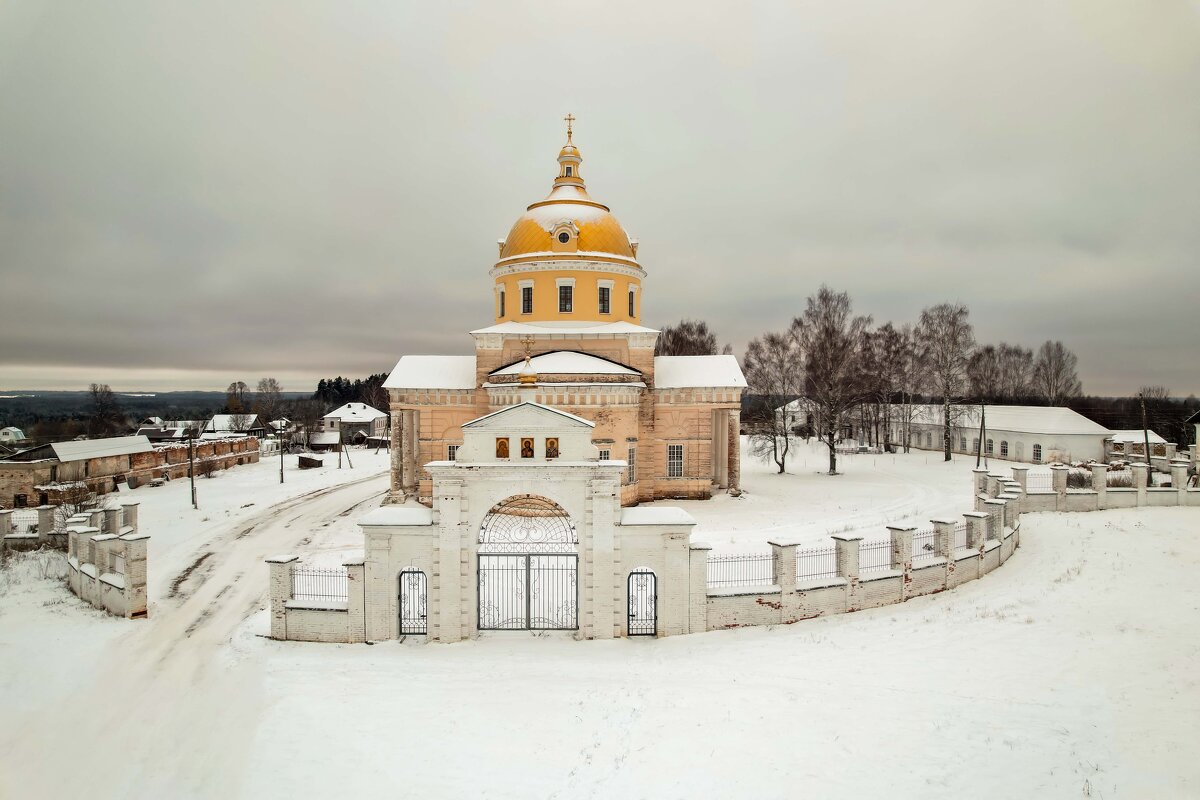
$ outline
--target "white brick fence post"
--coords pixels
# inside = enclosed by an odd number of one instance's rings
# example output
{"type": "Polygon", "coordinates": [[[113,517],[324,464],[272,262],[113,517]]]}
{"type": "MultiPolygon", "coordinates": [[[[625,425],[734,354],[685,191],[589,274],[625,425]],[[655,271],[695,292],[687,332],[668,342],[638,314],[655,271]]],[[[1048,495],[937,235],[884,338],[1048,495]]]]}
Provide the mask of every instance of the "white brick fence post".
{"type": "Polygon", "coordinates": [[[1027,492],[1027,479],[1029,468],[1027,467],[1012,467],[1011,470],[1014,480],[1020,484],[1022,492],[1023,493],[1027,492]]]}
{"type": "Polygon", "coordinates": [[[838,575],[847,581],[847,611],[855,611],[859,609],[860,545],[862,536],[848,536],[834,535],[835,547],[835,553],[838,575]]]}
{"type": "Polygon", "coordinates": [[[690,544],[689,555],[690,559],[689,602],[689,632],[694,633],[707,631],[707,561],[711,548],[708,544],[690,544]]]}
{"type": "Polygon", "coordinates": [[[890,569],[904,573],[901,588],[901,601],[908,599],[912,580],[913,539],[916,526],[886,526],[889,532],[891,544],[891,556],[890,569]]]}
{"type": "Polygon", "coordinates": [[[1068,478],[1069,468],[1062,466],[1051,466],[1052,487],[1057,496],[1056,501],[1056,509],[1060,511],[1066,511],[1066,506],[1067,478],[1068,478]]]}
{"type": "Polygon", "coordinates": [[[1145,505],[1147,501],[1147,488],[1149,480],[1149,465],[1145,463],[1135,463],[1131,465],[1134,482],[1134,486],[1137,491],[1137,504],[1139,507],[1145,505]]]}
{"type": "Polygon", "coordinates": [[[366,642],[365,558],[359,557],[344,561],[343,565],[347,571],[347,581],[348,643],[354,643],[366,642]]]}
{"type": "Polygon", "coordinates": [[[1107,488],[1107,475],[1108,467],[1106,464],[1094,463],[1091,466],[1092,480],[1092,488],[1097,494],[1097,510],[1104,510],[1107,506],[1106,498],[1107,488]]]}
{"type": "Polygon", "coordinates": [[[270,635],[271,639],[287,640],[287,613],[286,604],[292,597],[292,573],[293,565],[298,559],[298,555],[281,555],[268,558],[266,562],[269,566],[269,582],[271,626],[270,635]]]}
{"type": "Polygon", "coordinates": [[[1187,460],[1172,460],[1169,466],[1173,488],[1177,490],[1178,505],[1182,506],[1186,505],[1187,476],[1188,464],[1187,460]]]}
{"type": "Polygon", "coordinates": [[[138,514],[138,508],[141,501],[127,501],[121,503],[123,514],[124,525],[133,529],[133,533],[137,533],[139,529],[138,514]]]}
{"type": "Polygon", "coordinates": [[[986,526],[991,515],[987,512],[964,512],[967,528],[967,549],[981,551],[987,538],[986,526]]]}
{"type": "Polygon", "coordinates": [[[49,541],[49,537],[54,529],[54,515],[55,507],[50,505],[42,505],[37,508],[38,516],[38,539],[39,543],[45,543],[49,541]]]}

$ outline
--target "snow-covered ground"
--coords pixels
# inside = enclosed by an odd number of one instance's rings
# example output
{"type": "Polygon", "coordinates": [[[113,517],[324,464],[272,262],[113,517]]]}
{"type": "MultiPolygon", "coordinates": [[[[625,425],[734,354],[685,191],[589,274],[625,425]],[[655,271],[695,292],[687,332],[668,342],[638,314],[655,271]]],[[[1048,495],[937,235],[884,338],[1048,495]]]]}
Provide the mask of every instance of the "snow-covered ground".
{"type": "MultiPolygon", "coordinates": [[[[334,561],[349,546],[362,547],[354,521],[386,489],[386,457],[355,451],[356,470],[293,471],[283,488],[271,463],[243,467],[201,482],[201,513],[188,508],[186,481],[135,492],[152,545],[151,619],[134,622],[109,618],[78,603],[34,561],[22,559],[0,582],[0,797],[461,797],[789,797],[805,795],[923,797],[1200,797],[1200,675],[1199,509],[1157,509],[1025,516],[1021,548],[1004,567],[981,580],[906,604],[786,626],[710,633],[653,641],[577,642],[555,636],[491,635],[458,645],[320,645],[266,640],[265,554],[315,551],[334,561]]],[[[969,503],[969,461],[942,463],[935,454],[846,458],[842,477],[822,476],[815,451],[788,476],[772,476],[765,465],[744,464],[745,497],[686,504],[711,539],[744,549],[785,533],[794,538],[840,530],[961,512],[969,503]]]]}

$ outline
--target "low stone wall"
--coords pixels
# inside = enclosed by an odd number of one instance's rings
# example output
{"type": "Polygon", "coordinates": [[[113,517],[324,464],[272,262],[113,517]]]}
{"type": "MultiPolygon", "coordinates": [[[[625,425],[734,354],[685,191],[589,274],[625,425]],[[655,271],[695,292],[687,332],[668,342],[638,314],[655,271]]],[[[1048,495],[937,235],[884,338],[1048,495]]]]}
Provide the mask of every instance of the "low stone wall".
{"type": "Polygon", "coordinates": [[[343,562],[347,575],[347,591],[345,600],[323,600],[315,601],[295,598],[293,592],[293,578],[295,571],[301,567],[298,557],[293,554],[268,558],[271,625],[271,638],[307,642],[358,643],[366,641],[365,568],[361,558],[343,562]]]}
{"type": "Polygon", "coordinates": [[[68,568],[67,582],[71,591],[81,599],[116,616],[128,618],[144,618],[148,614],[147,591],[147,548],[149,535],[138,531],[137,502],[128,502],[117,508],[105,509],[78,515],[68,520],[65,532],[68,538],[67,555],[68,568]]]}
{"type": "Polygon", "coordinates": [[[1178,459],[1170,462],[1171,488],[1149,487],[1149,465],[1145,463],[1131,464],[1134,486],[1130,488],[1108,486],[1108,467],[1104,464],[1091,464],[1092,480],[1090,489],[1067,489],[1068,466],[1051,466],[1051,489],[1027,491],[1029,467],[1011,467],[1012,478],[1008,479],[984,469],[974,469],[977,506],[996,494],[1000,482],[1007,480],[1018,483],[1023,493],[1021,504],[1022,511],[1047,511],[1076,512],[1145,507],[1200,507],[1200,488],[1187,488],[1190,462],[1178,459]]]}

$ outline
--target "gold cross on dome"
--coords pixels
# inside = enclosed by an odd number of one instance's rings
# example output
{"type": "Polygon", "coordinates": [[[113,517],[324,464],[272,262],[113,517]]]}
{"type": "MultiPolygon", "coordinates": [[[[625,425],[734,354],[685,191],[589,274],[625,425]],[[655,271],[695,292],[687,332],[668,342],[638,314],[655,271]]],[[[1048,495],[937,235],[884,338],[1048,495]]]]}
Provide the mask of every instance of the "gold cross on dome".
{"type": "Polygon", "coordinates": [[[568,143],[571,143],[572,139],[572,125],[576,118],[569,112],[568,115],[562,119],[568,123],[567,129],[568,143]]]}
{"type": "Polygon", "coordinates": [[[527,336],[521,338],[519,341],[525,346],[525,355],[527,361],[530,358],[531,348],[535,341],[532,337],[527,336]]]}

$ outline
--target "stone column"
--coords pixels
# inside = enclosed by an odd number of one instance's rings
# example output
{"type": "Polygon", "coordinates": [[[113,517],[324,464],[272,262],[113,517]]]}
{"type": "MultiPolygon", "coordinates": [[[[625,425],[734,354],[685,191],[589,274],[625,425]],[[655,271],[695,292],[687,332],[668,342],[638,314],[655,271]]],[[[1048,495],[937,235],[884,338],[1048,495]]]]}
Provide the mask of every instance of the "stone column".
{"type": "Polygon", "coordinates": [[[1137,505],[1142,506],[1146,504],[1147,500],[1147,489],[1149,474],[1149,465],[1146,463],[1133,463],[1131,467],[1134,483],[1134,487],[1137,491],[1137,505]]]}
{"type": "Polygon", "coordinates": [[[974,494],[980,494],[986,493],[988,470],[984,468],[978,467],[972,470],[974,482],[974,494]]]}
{"type": "Polygon", "coordinates": [[[710,545],[697,543],[689,545],[689,607],[688,611],[689,633],[699,633],[707,630],[707,560],[711,549],[710,545]]]}
{"type": "Polygon", "coordinates": [[[1007,501],[1000,498],[988,500],[985,510],[988,514],[985,538],[999,540],[1003,538],[1003,529],[1008,524],[1007,517],[1007,501]]]}
{"type": "Polygon", "coordinates": [[[363,556],[344,560],[342,565],[346,567],[348,580],[347,605],[348,620],[347,641],[351,643],[366,642],[365,568],[363,556]]]}
{"type": "Polygon", "coordinates": [[[847,590],[846,599],[848,612],[860,609],[859,598],[860,554],[859,549],[862,537],[858,536],[844,536],[836,535],[832,537],[835,542],[835,556],[839,576],[845,579],[847,583],[847,590]]]}
{"type": "Polygon", "coordinates": [[[117,507],[104,508],[104,532],[110,534],[119,535],[123,520],[122,510],[117,507]]]}
{"type": "Polygon", "coordinates": [[[780,586],[783,593],[795,592],[797,579],[796,544],[785,544],[773,541],[769,541],[774,559],[774,583],[780,586]]]}
{"type": "Polygon", "coordinates": [[[901,599],[905,600],[909,597],[912,578],[912,562],[913,540],[915,526],[888,526],[892,548],[891,563],[891,569],[902,572],[903,576],[901,587],[901,599]]]}
{"type": "Polygon", "coordinates": [[[390,481],[387,503],[399,503],[404,501],[402,487],[402,469],[403,411],[394,409],[390,412],[389,453],[390,481]]]}
{"type": "Polygon", "coordinates": [[[1063,466],[1050,466],[1052,477],[1052,488],[1054,492],[1061,496],[1065,495],[1067,490],[1067,479],[1070,468],[1063,466]]]}
{"type": "Polygon", "coordinates": [[[1188,462],[1184,460],[1172,460],[1169,466],[1172,483],[1172,487],[1176,489],[1178,496],[1178,504],[1182,506],[1186,505],[1187,476],[1188,462]]]}
{"type": "Polygon", "coordinates": [[[54,530],[54,515],[55,507],[50,505],[42,505],[37,507],[38,517],[38,541],[43,543],[48,541],[49,536],[54,530]]]}
{"type": "Polygon", "coordinates": [[[125,594],[127,618],[145,618],[148,614],[147,582],[148,578],[148,559],[147,555],[149,534],[131,532],[121,537],[124,550],[125,566],[125,594]]]}
{"type": "Polygon", "coordinates": [[[1027,491],[1027,477],[1029,469],[1028,467],[1021,467],[1015,466],[1010,469],[1014,479],[1020,484],[1022,492],[1023,493],[1027,491]]]}
{"type": "Polygon", "coordinates": [[[948,564],[952,564],[955,550],[955,536],[956,520],[935,519],[930,521],[934,524],[935,538],[935,550],[938,556],[945,558],[948,564]]]}
{"type": "Polygon", "coordinates": [[[292,571],[294,562],[298,561],[298,555],[280,555],[266,559],[269,570],[270,620],[270,638],[280,640],[287,640],[287,613],[286,604],[292,597],[292,571]]]}
{"type": "Polygon", "coordinates": [[[728,475],[729,493],[736,496],[740,494],[740,410],[730,410],[728,418],[728,475]]]}
{"type": "Polygon", "coordinates": [[[412,472],[411,465],[413,460],[411,428],[411,412],[406,409],[400,412],[401,418],[400,451],[399,492],[403,498],[407,500],[412,484],[412,472]]]}
{"type": "Polygon", "coordinates": [[[439,640],[445,642],[457,642],[463,638],[462,621],[462,578],[461,574],[462,544],[459,528],[462,502],[462,482],[455,480],[440,480],[436,490],[439,513],[438,587],[435,592],[431,586],[429,600],[429,617],[433,616],[436,602],[436,612],[439,625],[439,640]]]}
{"type": "MultiPolygon", "coordinates": [[[[592,560],[591,571],[593,575],[591,597],[587,597],[584,582],[579,581],[586,594],[580,598],[579,609],[581,617],[586,616],[590,600],[593,621],[591,635],[598,639],[614,638],[614,629],[618,627],[616,608],[623,608],[623,604],[616,604],[616,581],[614,552],[615,544],[615,523],[614,504],[617,499],[618,486],[615,482],[604,480],[592,480],[589,486],[589,499],[591,507],[591,556],[592,560]]],[[[659,587],[659,596],[666,596],[670,591],[659,587]]],[[[669,575],[662,575],[659,580],[669,580],[669,575]]]]}
{"type": "Polygon", "coordinates": [[[1097,493],[1097,509],[1102,510],[1106,508],[1107,477],[1108,465],[1100,463],[1093,463],[1091,466],[1092,489],[1097,493]]]}
{"type": "Polygon", "coordinates": [[[990,515],[986,512],[967,512],[962,515],[966,518],[967,530],[967,548],[973,550],[982,550],[987,537],[986,527],[990,515]]]}
{"type": "Polygon", "coordinates": [[[409,477],[408,492],[415,497],[419,495],[420,469],[422,461],[420,449],[420,410],[410,409],[407,428],[410,440],[408,470],[409,477]]]}

